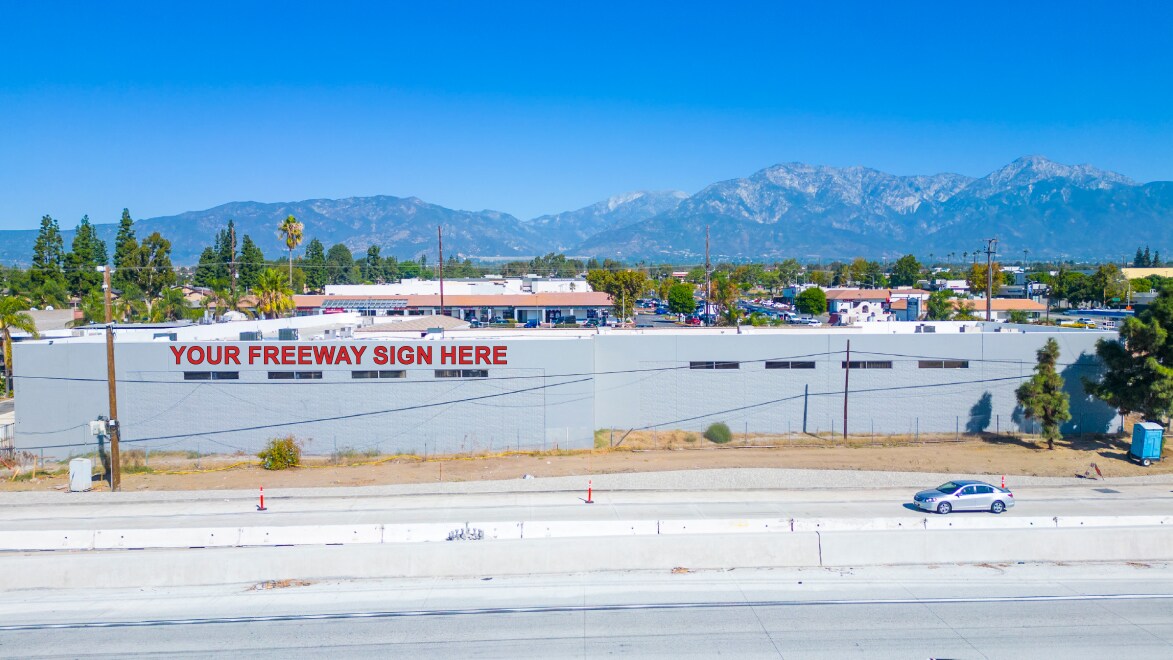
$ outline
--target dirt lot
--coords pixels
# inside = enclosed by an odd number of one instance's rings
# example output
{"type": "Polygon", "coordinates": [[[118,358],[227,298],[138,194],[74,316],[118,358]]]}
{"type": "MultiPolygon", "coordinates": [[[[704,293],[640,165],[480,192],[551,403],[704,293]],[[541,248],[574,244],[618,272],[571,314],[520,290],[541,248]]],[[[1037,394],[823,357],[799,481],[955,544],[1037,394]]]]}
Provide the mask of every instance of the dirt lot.
{"type": "MultiPolygon", "coordinates": [[[[1107,478],[1173,472],[1173,461],[1158,462],[1146,469],[1127,460],[1127,439],[1105,438],[1064,441],[1050,452],[1042,442],[1011,436],[991,436],[954,441],[950,438],[929,439],[885,438],[882,444],[854,437],[849,444],[814,438],[743,437],[727,445],[716,445],[693,434],[677,432],[627,436],[614,449],[609,446],[621,437],[600,433],[594,451],[509,452],[504,454],[447,456],[368,456],[351,454],[329,457],[305,457],[303,467],[282,471],[264,471],[255,457],[243,455],[196,456],[177,452],[144,454],[141,450],[123,452],[123,490],[251,489],[263,485],[271,488],[294,487],[347,486],[520,478],[527,473],[536,477],[717,468],[756,467],[901,471],[1072,477],[1084,474],[1094,462],[1107,478]]],[[[0,490],[65,489],[68,480],[64,474],[46,476],[42,469],[34,479],[28,466],[13,479],[7,470],[0,490]]],[[[49,463],[47,470],[64,472],[64,465],[49,463]]]]}

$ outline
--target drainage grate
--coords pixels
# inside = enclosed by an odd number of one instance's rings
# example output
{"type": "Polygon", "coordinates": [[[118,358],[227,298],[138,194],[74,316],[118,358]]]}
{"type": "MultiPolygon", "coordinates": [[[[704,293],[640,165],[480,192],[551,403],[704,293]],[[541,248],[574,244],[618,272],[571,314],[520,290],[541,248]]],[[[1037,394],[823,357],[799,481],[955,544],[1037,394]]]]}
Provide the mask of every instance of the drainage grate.
{"type": "Polygon", "coordinates": [[[1094,488],[1093,490],[1097,492],[1109,494],[1118,494],[1121,492],[1110,488],[1094,488]]]}

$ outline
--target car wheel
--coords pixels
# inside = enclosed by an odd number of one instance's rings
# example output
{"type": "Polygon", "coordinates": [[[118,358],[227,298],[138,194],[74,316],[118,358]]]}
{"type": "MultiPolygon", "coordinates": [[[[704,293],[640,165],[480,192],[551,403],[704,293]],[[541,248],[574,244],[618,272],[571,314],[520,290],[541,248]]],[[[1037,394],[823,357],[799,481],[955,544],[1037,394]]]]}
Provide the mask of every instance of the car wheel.
{"type": "Polygon", "coordinates": [[[949,513],[952,509],[951,505],[947,502],[941,502],[937,507],[936,512],[943,515],[949,513]]]}
{"type": "Polygon", "coordinates": [[[1147,467],[1151,465],[1151,460],[1146,458],[1142,460],[1142,465],[1146,467],[1147,467]]]}
{"type": "Polygon", "coordinates": [[[1001,501],[995,501],[992,505],[990,511],[995,514],[999,514],[1005,511],[1005,504],[1001,501]]]}

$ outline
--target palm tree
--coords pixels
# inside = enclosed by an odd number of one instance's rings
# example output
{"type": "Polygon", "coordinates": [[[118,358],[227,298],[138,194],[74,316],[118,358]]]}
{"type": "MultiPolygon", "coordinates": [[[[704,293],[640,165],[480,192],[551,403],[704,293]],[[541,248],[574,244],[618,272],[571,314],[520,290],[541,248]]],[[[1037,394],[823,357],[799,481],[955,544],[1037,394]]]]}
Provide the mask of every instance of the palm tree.
{"type": "Polygon", "coordinates": [[[268,318],[277,318],[282,314],[292,310],[294,306],[292,289],[280,276],[279,270],[267,269],[259,275],[259,279],[253,293],[257,296],[257,303],[256,308],[258,312],[268,318]]]}
{"type": "Polygon", "coordinates": [[[187,317],[189,306],[181,288],[169,288],[163,292],[160,298],[156,300],[151,310],[150,317],[152,322],[176,321],[187,317]]]}
{"type": "MultiPolygon", "coordinates": [[[[148,309],[144,301],[145,296],[137,285],[129,283],[124,285],[117,298],[112,301],[112,318],[117,321],[128,323],[146,319],[148,315],[148,309]]],[[[104,322],[104,311],[102,318],[104,322]]]]}
{"type": "Polygon", "coordinates": [[[214,316],[219,317],[229,311],[234,311],[239,312],[249,317],[253,315],[251,310],[244,305],[244,295],[241,293],[234,294],[231,290],[222,288],[220,289],[214,289],[212,293],[206,297],[203,303],[205,307],[213,312],[214,316]]]}
{"type": "Polygon", "coordinates": [[[293,215],[289,215],[278,227],[278,231],[285,242],[289,252],[289,285],[292,289],[292,253],[303,240],[303,234],[304,226],[293,215]]]}
{"type": "Polygon", "coordinates": [[[29,333],[35,338],[39,336],[36,329],[35,322],[31,315],[26,312],[31,306],[26,299],[15,296],[6,296],[0,299],[0,336],[3,342],[3,351],[5,371],[5,389],[8,396],[12,396],[12,343],[11,330],[15,329],[29,333]]]}
{"type": "Polygon", "coordinates": [[[69,322],[68,326],[73,327],[83,326],[95,323],[104,323],[105,317],[105,302],[103,290],[93,290],[81,298],[79,302],[78,308],[82,313],[82,317],[69,322]]]}
{"type": "Polygon", "coordinates": [[[713,280],[714,295],[713,301],[721,311],[724,323],[728,325],[735,325],[740,315],[740,311],[737,306],[739,295],[739,289],[737,283],[727,276],[720,275],[713,280]]]}

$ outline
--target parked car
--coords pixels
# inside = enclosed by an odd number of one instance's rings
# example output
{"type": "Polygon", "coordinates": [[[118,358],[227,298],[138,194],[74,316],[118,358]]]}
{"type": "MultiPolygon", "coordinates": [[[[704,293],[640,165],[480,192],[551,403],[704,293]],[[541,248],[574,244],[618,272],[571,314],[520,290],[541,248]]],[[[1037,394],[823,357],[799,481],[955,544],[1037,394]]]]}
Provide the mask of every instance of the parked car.
{"type": "Polygon", "coordinates": [[[525,328],[535,328],[539,327],[539,321],[536,319],[529,319],[524,325],[525,328]]]}
{"type": "Polygon", "coordinates": [[[694,315],[686,318],[685,324],[689,326],[698,326],[702,325],[702,321],[700,317],[694,315]]]}
{"type": "Polygon", "coordinates": [[[507,323],[507,322],[504,318],[500,317],[494,317],[491,322],[491,324],[496,325],[501,325],[507,323]]]}
{"type": "Polygon", "coordinates": [[[654,313],[658,315],[667,315],[669,312],[669,308],[661,306],[654,309],[654,313]]]}
{"type": "Polygon", "coordinates": [[[479,320],[475,319],[469,321],[470,328],[481,328],[485,326],[485,324],[479,320]]]}
{"type": "Polygon", "coordinates": [[[919,509],[945,514],[955,511],[987,511],[998,514],[1016,505],[1011,491],[981,481],[969,480],[953,480],[940,485],[934,489],[923,490],[914,495],[913,502],[919,509]]]}
{"type": "Polygon", "coordinates": [[[597,328],[600,324],[598,319],[592,319],[588,319],[583,323],[583,327],[597,328]]]}

